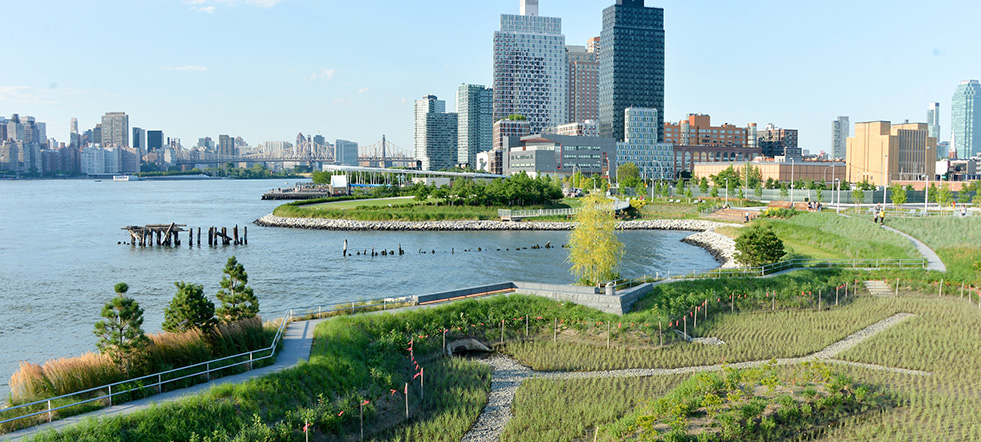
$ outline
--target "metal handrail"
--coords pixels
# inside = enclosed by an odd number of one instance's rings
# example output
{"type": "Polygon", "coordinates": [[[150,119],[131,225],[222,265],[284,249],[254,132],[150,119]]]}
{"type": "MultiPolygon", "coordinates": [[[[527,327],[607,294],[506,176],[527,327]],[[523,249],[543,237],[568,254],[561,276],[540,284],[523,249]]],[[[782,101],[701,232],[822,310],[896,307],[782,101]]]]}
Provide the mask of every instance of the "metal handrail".
{"type": "MultiPolygon", "coordinates": [[[[687,274],[678,274],[673,278],[669,275],[665,278],[655,277],[654,280],[671,279],[714,278],[740,276],[763,276],[781,271],[797,268],[887,268],[927,267],[927,260],[922,258],[905,258],[903,259],[793,259],[756,267],[721,268],[701,273],[694,271],[687,274]]],[[[642,277],[631,279],[623,279],[611,281],[617,289],[650,281],[650,276],[646,275],[642,277]]]]}
{"type": "MultiPolygon", "coordinates": [[[[0,421],[0,424],[12,422],[47,413],[49,423],[52,419],[52,412],[100,400],[107,399],[112,407],[112,397],[136,391],[156,387],[160,395],[164,385],[197,376],[206,375],[210,379],[211,373],[249,363],[250,367],[255,362],[273,357],[278,346],[281,342],[287,325],[297,317],[318,315],[319,316],[339,312],[353,312],[379,307],[386,309],[388,304],[396,304],[415,303],[417,298],[410,296],[396,298],[377,298],[350,302],[350,307],[323,309],[326,304],[285,310],[271,346],[267,347],[155,373],[99,386],[66,394],[6,408],[0,409],[0,414],[36,405],[47,404],[46,409],[0,421]],[[105,394],[56,407],[51,407],[51,402],[101,390],[108,390],[105,394]],[[113,387],[142,381],[156,377],[155,383],[120,391],[113,391],[113,387]],[[163,379],[165,375],[201,367],[205,366],[204,370],[165,380],[163,379]],[[216,364],[248,355],[248,360],[212,368],[211,364],[216,364]],[[269,351],[268,355],[256,357],[256,354],[269,351]],[[297,311],[303,312],[297,315],[297,311]]],[[[329,305],[335,306],[348,303],[344,302],[329,305]]]]}
{"type": "MultiPolygon", "coordinates": [[[[549,209],[514,210],[510,209],[498,209],[498,217],[503,218],[513,218],[515,217],[524,218],[546,216],[569,215],[574,215],[583,209],[580,207],[575,208],[549,209]]],[[[625,210],[629,205],[629,201],[617,199],[607,206],[609,210],[618,211],[625,210]]]]}

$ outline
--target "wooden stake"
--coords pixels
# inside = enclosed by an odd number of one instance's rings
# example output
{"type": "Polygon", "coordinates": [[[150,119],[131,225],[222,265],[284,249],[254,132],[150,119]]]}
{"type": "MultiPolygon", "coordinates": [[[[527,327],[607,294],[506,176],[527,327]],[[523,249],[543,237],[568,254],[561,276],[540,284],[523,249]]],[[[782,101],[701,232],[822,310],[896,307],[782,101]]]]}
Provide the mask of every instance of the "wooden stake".
{"type": "Polygon", "coordinates": [[[506,320],[502,319],[501,324],[501,332],[500,345],[503,345],[504,335],[505,321],[506,320]]]}
{"type": "MultiPolygon", "coordinates": [[[[557,342],[557,318],[554,318],[553,333],[553,342],[557,342]]],[[[979,303],[979,307],[981,307],[981,303],[979,303]]]]}
{"type": "Polygon", "coordinates": [[[836,287],[836,300],[835,305],[837,306],[839,303],[839,295],[840,287],[836,287]]]}
{"type": "Polygon", "coordinates": [[[243,226],[243,242],[246,246],[248,244],[247,233],[247,226],[243,226]]]}
{"type": "Polygon", "coordinates": [[[405,397],[405,412],[406,420],[410,419],[409,418],[409,408],[408,387],[408,383],[405,383],[404,395],[405,397]]]}
{"type": "Polygon", "coordinates": [[[525,334],[527,339],[529,332],[529,317],[527,314],[525,315],[526,327],[525,334]]]}
{"type": "Polygon", "coordinates": [[[943,288],[944,280],[943,277],[940,281],[939,286],[939,293],[938,297],[942,297],[943,295],[943,288]]]}
{"type": "Polygon", "coordinates": [[[610,348],[610,321],[607,321],[608,328],[607,339],[607,348],[610,348]]]}
{"type": "Polygon", "coordinates": [[[818,309],[820,312],[822,305],[822,290],[819,289],[818,302],[818,309]]]}
{"type": "Polygon", "coordinates": [[[660,346],[663,347],[663,337],[662,324],[659,320],[658,327],[659,325],[659,338],[660,346]]]}

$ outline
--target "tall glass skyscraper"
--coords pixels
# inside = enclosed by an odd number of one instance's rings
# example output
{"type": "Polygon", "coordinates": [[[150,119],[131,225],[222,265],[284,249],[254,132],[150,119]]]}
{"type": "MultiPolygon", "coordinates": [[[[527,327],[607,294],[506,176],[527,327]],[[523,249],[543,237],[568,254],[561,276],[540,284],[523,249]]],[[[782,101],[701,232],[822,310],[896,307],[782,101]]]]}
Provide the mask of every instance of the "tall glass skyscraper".
{"type": "Polygon", "coordinates": [[[839,116],[833,123],[832,158],[843,159],[846,157],[846,151],[847,139],[850,133],[850,122],[848,116],[839,116]]]}
{"type": "Polygon", "coordinates": [[[603,25],[600,38],[599,63],[599,130],[601,136],[614,138],[618,141],[624,141],[624,109],[629,107],[652,108],[658,110],[658,141],[663,140],[664,90],[664,45],[663,8],[645,7],[644,0],[616,0],[616,4],[603,10],[603,25]]]}
{"type": "Polygon", "coordinates": [[[532,133],[540,133],[546,128],[568,122],[568,73],[565,50],[565,38],[561,31],[561,18],[538,17],[538,0],[521,0],[521,15],[501,14],[501,30],[494,33],[494,50],[493,117],[494,121],[516,114],[526,117],[529,122],[532,133]]]}
{"type": "Polygon", "coordinates": [[[961,159],[969,158],[981,151],[981,84],[976,80],[965,80],[959,84],[952,99],[952,115],[951,119],[952,131],[952,144],[957,153],[957,157],[961,159]]]}
{"type": "Polygon", "coordinates": [[[939,103],[937,102],[929,103],[926,122],[928,127],[928,136],[937,139],[938,143],[940,140],[940,116],[939,103]]]}
{"type": "Polygon", "coordinates": [[[457,163],[465,164],[476,167],[476,154],[491,150],[493,126],[492,114],[493,106],[493,95],[492,90],[481,85],[469,84],[462,84],[457,88],[456,99],[456,105],[458,121],[457,163]]]}

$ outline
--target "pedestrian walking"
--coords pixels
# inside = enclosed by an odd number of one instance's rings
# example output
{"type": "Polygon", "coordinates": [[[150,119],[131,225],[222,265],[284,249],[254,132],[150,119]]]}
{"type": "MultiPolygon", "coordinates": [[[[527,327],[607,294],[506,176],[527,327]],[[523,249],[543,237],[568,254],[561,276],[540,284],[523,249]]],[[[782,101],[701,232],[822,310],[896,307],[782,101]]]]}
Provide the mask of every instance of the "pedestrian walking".
{"type": "Polygon", "coordinates": [[[879,213],[879,222],[884,225],[884,218],[885,214],[884,210],[879,213]]]}

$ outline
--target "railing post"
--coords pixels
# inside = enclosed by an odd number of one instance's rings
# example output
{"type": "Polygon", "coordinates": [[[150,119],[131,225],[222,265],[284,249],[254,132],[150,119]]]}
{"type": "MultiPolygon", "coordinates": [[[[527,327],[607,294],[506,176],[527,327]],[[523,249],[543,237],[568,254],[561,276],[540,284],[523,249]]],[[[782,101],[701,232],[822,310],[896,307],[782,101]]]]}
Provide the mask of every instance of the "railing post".
{"type": "Polygon", "coordinates": [[[253,358],[254,352],[250,352],[249,354],[250,358],[249,363],[249,370],[251,371],[253,368],[253,358]]]}
{"type": "Polygon", "coordinates": [[[112,386],[111,383],[108,387],[108,391],[109,405],[111,408],[112,404],[112,386]]]}
{"type": "Polygon", "coordinates": [[[206,376],[208,381],[210,381],[210,361],[206,363],[206,376]]]}
{"type": "Polygon", "coordinates": [[[162,375],[160,374],[158,374],[158,394],[161,394],[162,392],[162,375]]]}
{"type": "Polygon", "coordinates": [[[48,421],[49,423],[52,422],[52,416],[51,405],[51,401],[49,400],[47,401],[48,415],[48,421]]]}

